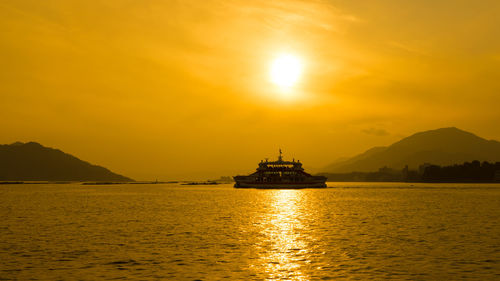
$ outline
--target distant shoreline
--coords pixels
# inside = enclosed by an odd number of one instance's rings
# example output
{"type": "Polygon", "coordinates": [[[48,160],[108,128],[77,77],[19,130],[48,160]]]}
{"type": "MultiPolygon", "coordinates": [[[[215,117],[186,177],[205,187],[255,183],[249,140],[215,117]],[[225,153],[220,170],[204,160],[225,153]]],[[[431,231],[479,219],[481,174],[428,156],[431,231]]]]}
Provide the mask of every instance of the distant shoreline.
{"type": "Polygon", "coordinates": [[[97,181],[0,181],[0,185],[17,184],[70,184],[93,185],[106,185],[129,184],[170,184],[179,183],[179,181],[156,181],[122,182],[113,182],[101,181],[103,182],[97,181]]]}
{"type": "MultiPolygon", "coordinates": [[[[232,184],[227,182],[223,183],[210,183],[204,182],[182,181],[163,181],[125,182],[89,182],[67,181],[0,181],[0,185],[18,185],[23,184],[30,185],[53,184],[57,185],[68,184],[75,184],[95,186],[106,185],[133,185],[142,184],[146,185],[163,184],[178,184],[184,186],[205,186],[225,184],[232,184]]],[[[500,181],[373,181],[351,180],[329,180],[326,182],[333,183],[404,183],[408,184],[417,183],[426,183],[430,184],[434,183],[453,184],[500,184],[500,181]]]]}

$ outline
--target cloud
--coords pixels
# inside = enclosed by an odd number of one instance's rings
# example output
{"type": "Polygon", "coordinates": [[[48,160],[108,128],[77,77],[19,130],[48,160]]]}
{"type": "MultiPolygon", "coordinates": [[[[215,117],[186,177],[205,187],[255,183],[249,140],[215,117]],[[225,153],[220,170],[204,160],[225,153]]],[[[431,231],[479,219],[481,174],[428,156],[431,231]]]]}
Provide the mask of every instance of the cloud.
{"type": "Polygon", "coordinates": [[[428,55],[427,51],[423,50],[423,48],[421,47],[415,46],[415,44],[412,44],[395,41],[390,41],[386,44],[394,48],[399,49],[405,51],[409,53],[413,53],[417,55],[428,55]]]}
{"type": "Polygon", "coordinates": [[[369,135],[380,136],[386,136],[390,134],[385,130],[383,129],[370,128],[368,129],[363,129],[362,132],[369,135]]]}

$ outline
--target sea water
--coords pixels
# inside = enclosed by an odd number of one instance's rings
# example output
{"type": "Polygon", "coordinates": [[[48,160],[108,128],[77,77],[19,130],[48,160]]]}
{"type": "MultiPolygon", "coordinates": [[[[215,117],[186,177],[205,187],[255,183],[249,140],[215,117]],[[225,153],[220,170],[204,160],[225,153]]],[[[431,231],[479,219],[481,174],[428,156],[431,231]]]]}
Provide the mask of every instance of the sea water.
{"type": "Polygon", "coordinates": [[[0,185],[0,279],[89,280],[133,279],[140,280],[343,280],[500,280],[500,185],[476,184],[328,183],[328,189],[278,190],[235,189],[230,185],[206,186],[185,186],[174,184],[158,184],[150,185],[132,184],[93,186],[77,184],[0,185]]]}

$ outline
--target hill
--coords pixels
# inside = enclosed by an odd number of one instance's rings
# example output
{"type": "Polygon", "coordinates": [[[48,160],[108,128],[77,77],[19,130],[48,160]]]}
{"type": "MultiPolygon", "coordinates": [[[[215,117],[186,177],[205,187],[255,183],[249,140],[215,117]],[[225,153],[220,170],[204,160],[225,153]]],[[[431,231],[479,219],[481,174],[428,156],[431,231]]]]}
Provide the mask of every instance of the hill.
{"type": "Polygon", "coordinates": [[[8,145],[0,145],[0,180],[9,181],[88,181],[116,181],[125,182],[134,180],[112,172],[106,168],[88,163],[68,154],[56,149],[45,147],[35,142],[31,142],[25,143],[18,142],[8,145]]]}
{"type": "Polygon", "coordinates": [[[437,165],[450,165],[474,160],[494,162],[500,161],[500,142],[492,140],[487,140],[465,131],[452,127],[416,133],[397,142],[387,147],[376,147],[349,159],[331,164],[323,169],[326,172],[340,173],[357,171],[360,172],[375,171],[382,167],[386,166],[390,168],[401,169],[406,165],[411,169],[416,169],[420,165],[424,163],[429,163],[437,165]]]}

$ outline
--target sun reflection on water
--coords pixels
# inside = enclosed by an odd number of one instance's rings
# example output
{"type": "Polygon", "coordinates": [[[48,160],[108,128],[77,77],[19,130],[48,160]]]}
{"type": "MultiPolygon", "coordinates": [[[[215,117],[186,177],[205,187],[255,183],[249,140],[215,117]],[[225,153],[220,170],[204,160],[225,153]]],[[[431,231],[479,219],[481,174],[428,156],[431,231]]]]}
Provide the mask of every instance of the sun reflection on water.
{"type": "Polygon", "coordinates": [[[303,280],[309,280],[311,276],[305,275],[301,268],[311,262],[308,260],[309,250],[309,238],[304,230],[304,226],[301,218],[304,214],[304,194],[299,190],[277,190],[268,192],[270,205],[267,212],[263,216],[261,224],[262,228],[260,232],[261,236],[260,242],[255,246],[259,248],[259,258],[255,269],[265,272],[268,279],[303,280]]]}

